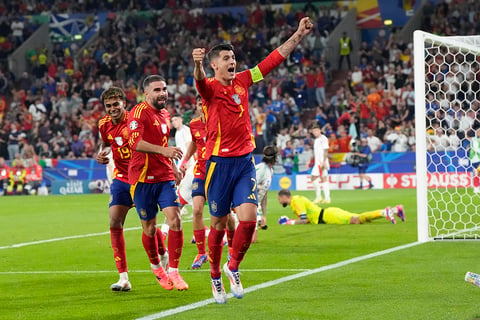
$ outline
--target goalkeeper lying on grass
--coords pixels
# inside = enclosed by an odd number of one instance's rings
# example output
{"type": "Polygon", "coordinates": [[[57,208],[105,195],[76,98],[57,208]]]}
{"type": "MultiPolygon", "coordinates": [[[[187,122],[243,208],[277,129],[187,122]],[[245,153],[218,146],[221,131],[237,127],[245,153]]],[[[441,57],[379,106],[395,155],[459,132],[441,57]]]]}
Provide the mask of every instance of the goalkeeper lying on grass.
{"type": "Polygon", "coordinates": [[[362,224],[378,218],[384,217],[392,223],[396,224],[395,215],[405,222],[405,213],[402,205],[397,205],[392,208],[388,207],[382,210],[371,211],[358,214],[349,212],[340,208],[332,207],[321,208],[313,203],[307,198],[303,196],[297,195],[292,196],[289,190],[283,189],[278,192],[278,202],[284,207],[290,206],[293,212],[298,218],[297,220],[282,216],[279,220],[279,224],[283,225],[300,224],[362,224]]]}

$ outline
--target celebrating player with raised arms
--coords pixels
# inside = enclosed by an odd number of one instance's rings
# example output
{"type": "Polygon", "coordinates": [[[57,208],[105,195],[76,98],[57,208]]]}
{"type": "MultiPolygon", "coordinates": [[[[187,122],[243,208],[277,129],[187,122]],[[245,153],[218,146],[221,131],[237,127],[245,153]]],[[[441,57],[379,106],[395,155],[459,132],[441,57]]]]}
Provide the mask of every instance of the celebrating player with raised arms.
{"type": "Polygon", "coordinates": [[[222,241],[231,207],[235,208],[239,221],[233,240],[232,258],[222,267],[229,279],[232,293],[236,298],[242,298],[244,293],[238,269],[251,243],[256,223],[257,205],[258,207],[255,170],[252,155],[255,145],[250,120],[248,98],[248,90],[251,85],[260,81],[277,66],[281,64],[311,30],[313,26],[308,17],[301,19],[297,31],[287,40],[256,66],[251,69],[236,73],[236,61],[233,47],[229,44],[220,44],[215,46],[206,54],[205,48],[195,48],[192,53],[194,64],[194,76],[198,92],[205,102],[204,111],[207,131],[206,148],[207,169],[205,188],[211,216],[211,228],[208,238],[209,260],[211,264],[212,293],[217,303],[226,303],[226,297],[221,278],[220,264],[222,252],[222,241]],[[207,79],[203,64],[206,56],[215,76],[207,79]]]}

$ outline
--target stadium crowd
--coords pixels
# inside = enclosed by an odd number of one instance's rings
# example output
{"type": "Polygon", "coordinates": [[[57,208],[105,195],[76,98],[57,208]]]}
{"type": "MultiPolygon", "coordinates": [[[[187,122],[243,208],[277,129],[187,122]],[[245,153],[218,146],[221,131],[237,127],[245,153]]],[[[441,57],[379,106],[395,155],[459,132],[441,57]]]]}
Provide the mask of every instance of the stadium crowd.
{"type": "MultiPolygon", "coordinates": [[[[279,147],[283,164],[294,170],[306,169],[311,159],[313,140],[308,128],[314,120],[319,122],[330,142],[330,152],[350,152],[353,140],[366,137],[372,152],[402,152],[415,149],[413,71],[412,43],[396,42],[394,28],[389,33],[381,32],[372,43],[363,42],[359,49],[360,63],[352,67],[342,85],[336,89],[335,94],[326,97],[325,89],[336,70],[332,68],[332,61],[325,61],[329,33],[335,28],[345,12],[330,7],[318,8],[308,4],[301,10],[288,13],[255,4],[248,5],[245,15],[230,12],[202,14],[185,6],[175,6],[176,1],[130,1],[102,2],[86,1],[75,3],[49,0],[41,3],[26,1],[15,4],[0,0],[1,23],[6,26],[0,39],[11,44],[9,51],[2,48],[3,58],[23,41],[34,29],[24,20],[23,39],[17,37],[13,24],[25,14],[45,13],[48,7],[54,12],[97,12],[103,10],[111,10],[117,13],[109,15],[107,26],[102,29],[97,41],[79,53],[77,45],[65,46],[57,44],[51,52],[42,47],[28,54],[31,71],[16,79],[2,59],[0,70],[0,157],[11,160],[31,146],[40,158],[75,159],[93,157],[98,138],[96,124],[104,112],[99,99],[101,92],[114,84],[126,91],[129,108],[145,98],[138,85],[146,75],[161,73],[168,79],[169,102],[168,107],[171,114],[181,113],[186,124],[193,114],[196,94],[192,74],[191,52],[194,47],[208,47],[221,41],[230,42],[236,47],[238,70],[249,68],[286,39],[302,16],[310,16],[316,23],[314,33],[308,36],[304,45],[295,50],[283,64],[263,81],[251,88],[251,118],[259,154],[265,145],[275,143],[279,147]],[[132,6],[138,10],[137,14],[124,14],[132,6]],[[143,14],[142,10],[164,8],[143,14]],[[265,50],[251,50],[259,46],[265,50]]],[[[461,31],[479,29],[475,17],[466,5],[453,9],[446,3],[435,5],[427,4],[425,8],[425,30],[447,35],[461,31]]],[[[188,4],[201,6],[232,5],[231,1],[199,1],[188,4]]]]}

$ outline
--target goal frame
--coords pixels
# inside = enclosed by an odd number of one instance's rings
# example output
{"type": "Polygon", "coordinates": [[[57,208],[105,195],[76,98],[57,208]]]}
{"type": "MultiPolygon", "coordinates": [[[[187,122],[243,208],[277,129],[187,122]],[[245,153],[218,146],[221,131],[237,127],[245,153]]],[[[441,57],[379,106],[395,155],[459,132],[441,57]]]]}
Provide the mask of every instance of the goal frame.
{"type": "Polygon", "coordinates": [[[428,234],[430,233],[428,202],[427,149],[426,128],[426,107],[425,103],[426,99],[425,80],[425,42],[427,41],[433,44],[449,44],[461,50],[463,48],[467,51],[480,53],[480,48],[476,46],[457,40],[469,36],[440,36],[416,29],[413,34],[414,64],[415,109],[415,124],[416,146],[416,167],[417,223],[417,234],[418,242],[426,242],[436,240],[428,234]]]}

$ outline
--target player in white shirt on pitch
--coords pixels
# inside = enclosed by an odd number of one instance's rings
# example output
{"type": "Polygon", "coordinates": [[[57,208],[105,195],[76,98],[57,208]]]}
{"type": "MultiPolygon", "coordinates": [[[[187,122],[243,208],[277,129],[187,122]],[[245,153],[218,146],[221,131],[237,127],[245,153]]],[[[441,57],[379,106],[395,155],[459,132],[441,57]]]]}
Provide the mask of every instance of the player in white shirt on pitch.
{"type": "MultiPolygon", "coordinates": [[[[172,126],[176,129],[175,136],[175,145],[182,150],[183,157],[176,163],[178,168],[180,165],[184,159],[187,152],[189,146],[192,141],[192,136],[189,127],[183,124],[183,117],[179,114],[174,114],[171,120],[172,126]]],[[[187,167],[191,167],[195,164],[195,160],[193,157],[189,159],[188,158],[187,167]]]]}
{"type": "Polygon", "coordinates": [[[268,191],[271,185],[273,174],[273,167],[275,164],[277,156],[277,148],[271,145],[264,147],[263,152],[263,157],[261,162],[255,166],[256,170],[257,189],[258,199],[259,206],[257,212],[257,225],[255,231],[253,235],[252,242],[257,242],[257,234],[258,226],[263,229],[267,229],[266,219],[268,191]]]}
{"type": "MultiPolygon", "coordinates": [[[[189,178],[193,177],[193,167],[195,164],[195,159],[192,157],[188,159],[185,164],[184,160],[190,145],[192,142],[192,137],[191,132],[189,127],[183,124],[183,117],[179,114],[174,114],[171,119],[172,126],[176,129],[175,136],[175,145],[181,149],[183,156],[176,164],[178,168],[183,164],[188,168],[191,168],[191,176],[188,177],[190,180],[181,180],[191,184],[192,180],[189,178]]],[[[189,214],[185,207],[186,204],[190,205],[192,204],[185,201],[187,203],[182,203],[181,215],[189,214]]],[[[180,185],[178,189],[179,194],[180,192],[180,185]]]]}
{"type": "Polygon", "coordinates": [[[311,181],[315,188],[316,196],[314,202],[315,204],[322,203],[331,203],[330,193],[330,189],[328,175],[328,171],[330,168],[328,156],[329,143],[327,137],[323,135],[320,127],[318,124],[314,124],[311,129],[313,134],[315,138],[314,143],[314,165],[312,169],[311,176],[311,181]],[[323,199],[322,196],[322,189],[323,191],[323,199]]]}

